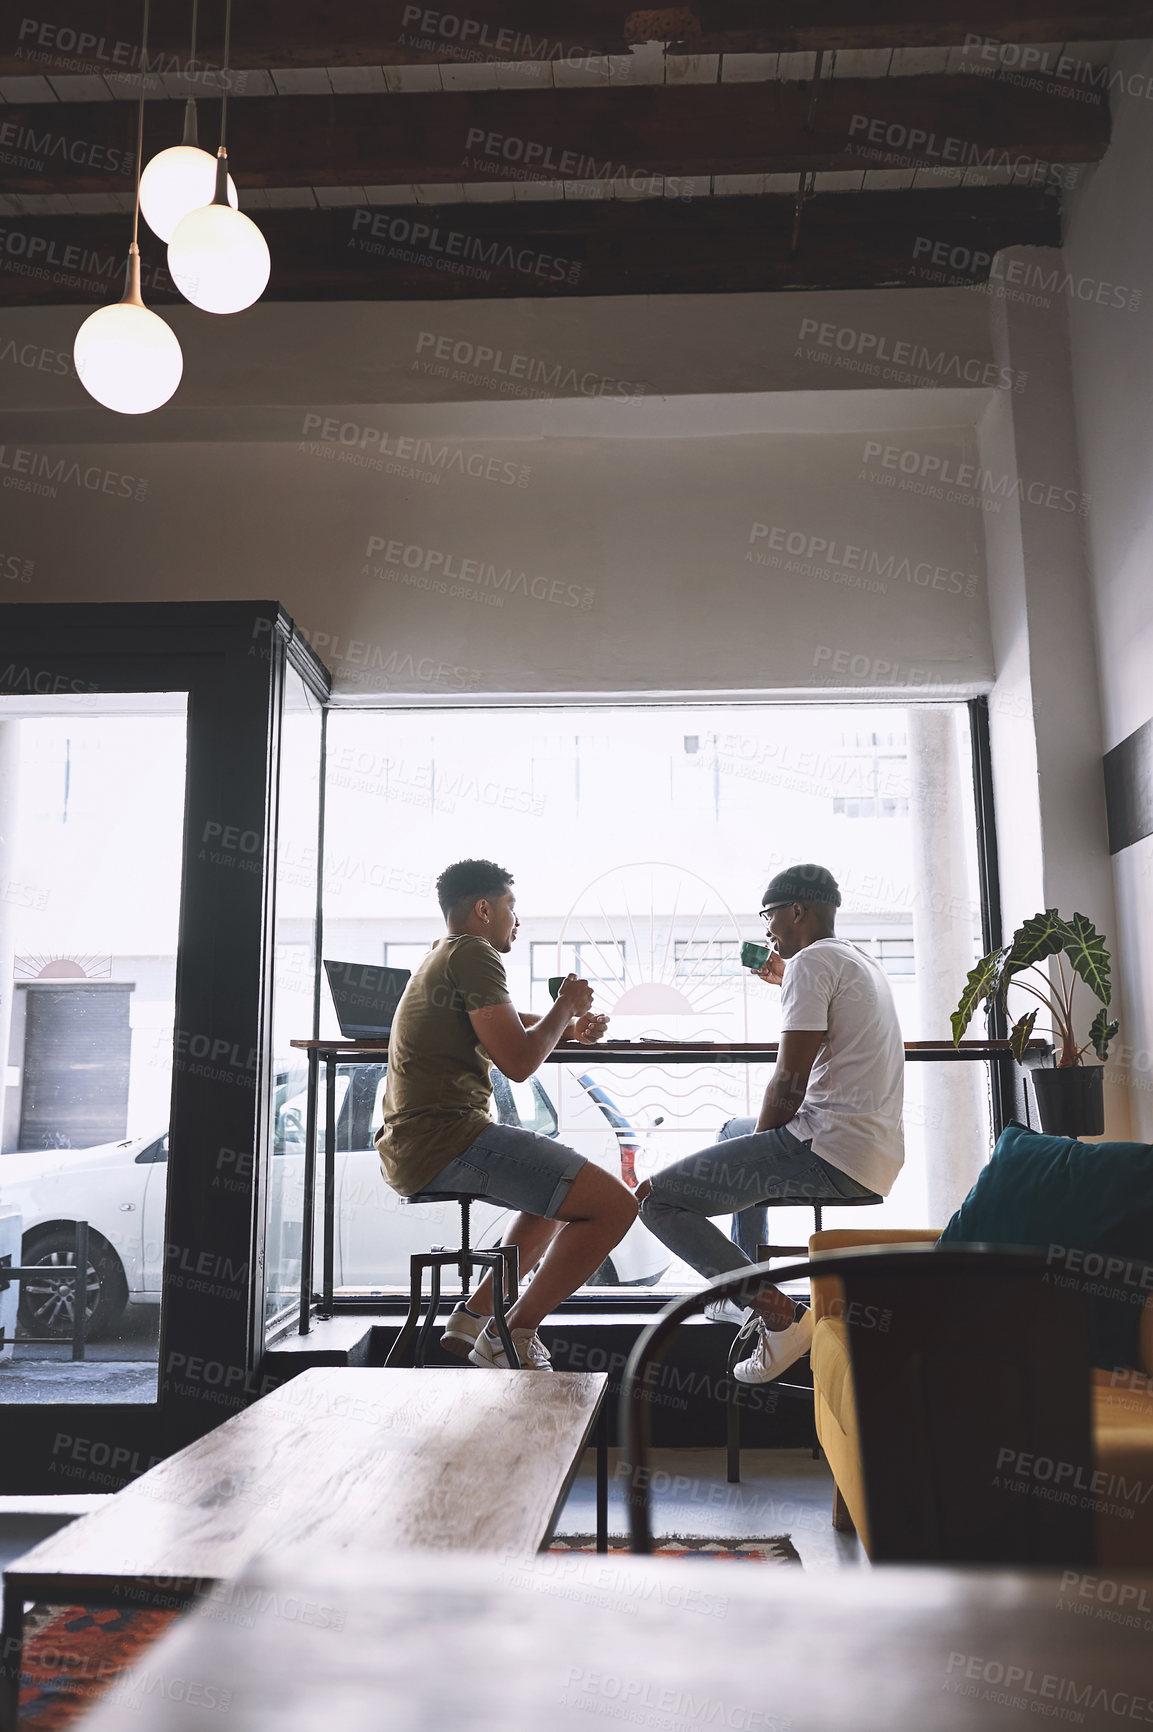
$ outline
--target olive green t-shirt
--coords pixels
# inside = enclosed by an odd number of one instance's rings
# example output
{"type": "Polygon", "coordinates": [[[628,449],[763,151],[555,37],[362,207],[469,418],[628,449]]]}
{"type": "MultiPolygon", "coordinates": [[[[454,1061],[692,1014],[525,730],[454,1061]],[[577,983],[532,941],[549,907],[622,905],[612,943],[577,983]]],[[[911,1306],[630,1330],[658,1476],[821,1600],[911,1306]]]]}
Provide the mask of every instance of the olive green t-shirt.
{"type": "Polygon", "coordinates": [[[503,964],[497,951],[482,937],[465,935],[439,940],[412,975],[396,1011],[390,1032],[383,1126],[375,1138],[385,1179],[402,1197],[416,1194],[447,1164],[460,1155],[491,1125],[491,1061],[468,1020],[470,1011],[511,1003],[503,964]]]}

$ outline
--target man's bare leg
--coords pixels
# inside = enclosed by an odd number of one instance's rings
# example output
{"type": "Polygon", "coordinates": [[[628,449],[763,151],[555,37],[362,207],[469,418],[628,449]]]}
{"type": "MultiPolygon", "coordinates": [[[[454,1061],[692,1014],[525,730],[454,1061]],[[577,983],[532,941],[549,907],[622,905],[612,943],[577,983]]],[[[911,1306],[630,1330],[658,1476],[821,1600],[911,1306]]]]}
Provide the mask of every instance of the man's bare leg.
{"type": "MultiPolygon", "coordinates": [[[[749,1305],[771,1331],[779,1331],[790,1327],[794,1320],[795,1302],[780,1290],[771,1286],[763,1289],[756,1295],[744,1301],[749,1305]]],[[[651,1180],[645,1179],[634,1194],[638,1205],[646,1199],[651,1189],[651,1180]]],[[[738,1305],[743,1302],[734,1296],[733,1303],[738,1305]]],[[[733,1269],[733,1275],[740,1272],[733,1269]]]]}
{"type": "Polygon", "coordinates": [[[638,1215],[634,1194],[617,1178],[589,1161],[578,1171],[558,1212],[559,1230],[555,1232],[537,1272],[508,1314],[509,1328],[536,1329],[546,1315],[590,1277],[619,1242],[638,1215]]]}
{"type": "MultiPolygon", "coordinates": [[[[519,1253],[519,1270],[522,1277],[535,1266],[562,1225],[561,1221],[518,1213],[502,1237],[502,1245],[517,1245],[519,1253]]],[[[492,1275],[487,1273],[467,1301],[469,1311],[478,1316],[491,1316],[494,1312],[492,1275]]]]}

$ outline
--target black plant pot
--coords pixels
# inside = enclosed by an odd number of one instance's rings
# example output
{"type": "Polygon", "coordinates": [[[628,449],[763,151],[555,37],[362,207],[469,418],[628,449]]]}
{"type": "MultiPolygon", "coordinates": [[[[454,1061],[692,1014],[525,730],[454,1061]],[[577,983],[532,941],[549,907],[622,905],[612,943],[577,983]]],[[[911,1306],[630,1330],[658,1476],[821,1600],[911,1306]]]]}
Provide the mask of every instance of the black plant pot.
{"type": "Polygon", "coordinates": [[[1037,1105],[1041,1128],[1047,1134],[1069,1137],[1099,1136],[1104,1129],[1103,1081],[1104,1065],[1097,1064],[1088,1066],[1079,1065],[1060,1068],[1035,1068],[1030,1072],[1037,1105]]]}

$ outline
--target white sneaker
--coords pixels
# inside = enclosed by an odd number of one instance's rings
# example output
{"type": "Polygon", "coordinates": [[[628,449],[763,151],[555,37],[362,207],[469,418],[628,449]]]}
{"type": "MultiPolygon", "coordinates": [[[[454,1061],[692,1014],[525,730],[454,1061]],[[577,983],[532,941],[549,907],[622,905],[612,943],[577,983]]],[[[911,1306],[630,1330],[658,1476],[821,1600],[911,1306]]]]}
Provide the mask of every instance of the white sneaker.
{"type": "Polygon", "coordinates": [[[716,1322],[734,1323],[742,1327],[752,1315],[751,1308],[739,1306],[729,1299],[711,1302],[705,1309],[703,1314],[707,1319],[716,1322]]]}
{"type": "MultiPolygon", "coordinates": [[[[552,1371],[551,1357],[536,1331],[531,1329],[513,1329],[509,1333],[522,1369],[552,1371]]],[[[510,1369],[504,1348],[498,1337],[494,1338],[485,1330],[478,1334],[475,1345],[468,1357],[472,1364],[483,1368],[510,1369]]]]}
{"type": "Polygon", "coordinates": [[[467,1357],[488,1320],[484,1317],[476,1317],[459,1307],[450,1316],[439,1341],[441,1349],[457,1357],[467,1357]]]}
{"type": "Polygon", "coordinates": [[[771,1331],[759,1317],[754,1317],[749,1326],[753,1332],[755,1343],[751,1356],[736,1364],[733,1371],[734,1378],[743,1383],[756,1384],[773,1380],[810,1351],[814,1330],[812,1312],[806,1308],[801,1318],[784,1330],[771,1331]]]}

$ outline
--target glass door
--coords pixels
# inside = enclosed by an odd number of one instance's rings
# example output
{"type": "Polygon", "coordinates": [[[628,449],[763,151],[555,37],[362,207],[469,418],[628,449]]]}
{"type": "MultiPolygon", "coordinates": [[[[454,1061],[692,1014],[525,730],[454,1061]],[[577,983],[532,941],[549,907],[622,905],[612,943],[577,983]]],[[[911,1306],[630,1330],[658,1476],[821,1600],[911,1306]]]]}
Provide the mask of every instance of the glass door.
{"type": "Polygon", "coordinates": [[[166,1256],[165,1211],[186,785],[187,699],[185,694],[101,694],[86,699],[0,697],[0,924],[0,1054],[4,1058],[0,1162],[0,1254],[31,1271],[1,1295],[0,1403],[153,1402],[156,1397],[160,1308],[166,1256]]]}

